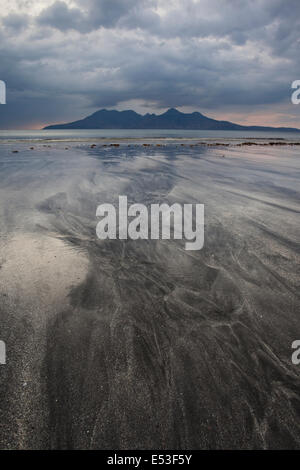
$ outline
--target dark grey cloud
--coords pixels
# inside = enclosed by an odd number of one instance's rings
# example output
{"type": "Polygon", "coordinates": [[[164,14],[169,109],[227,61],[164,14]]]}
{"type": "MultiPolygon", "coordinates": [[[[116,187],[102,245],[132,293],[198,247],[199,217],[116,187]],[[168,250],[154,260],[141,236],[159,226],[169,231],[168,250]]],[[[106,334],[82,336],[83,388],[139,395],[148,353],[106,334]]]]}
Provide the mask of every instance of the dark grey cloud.
{"type": "Polygon", "coordinates": [[[64,1],[58,0],[43,10],[36,19],[37,24],[44,26],[48,26],[62,31],[66,31],[71,29],[86,33],[101,28],[99,27],[111,28],[117,26],[128,28],[132,27],[134,28],[143,25],[150,26],[155,19],[157,20],[160,18],[150,9],[155,5],[155,1],[145,0],[86,0],[83,2],[77,2],[79,6],[84,6],[84,11],[77,7],[69,7],[64,1]]]}
{"type": "Polygon", "coordinates": [[[42,3],[40,9],[30,0],[24,13],[4,12],[0,18],[0,79],[7,81],[8,105],[0,107],[0,127],[16,127],[29,122],[41,124],[76,119],[101,107],[115,107],[127,102],[138,101],[157,110],[173,106],[216,111],[232,109],[243,110],[274,106],[274,110],[283,105],[286,113],[290,102],[290,83],[300,77],[299,51],[300,39],[300,2],[296,0],[248,0],[183,0],[152,0],[121,0],[51,1],[42,3]]]}
{"type": "Polygon", "coordinates": [[[27,15],[15,13],[12,13],[4,17],[2,22],[4,27],[7,29],[10,29],[14,31],[12,32],[19,32],[27,28],[30,20],[29,16],[27,15]]]}
{"type": "Polygon", "coordinates": [[[71,8],[64,2],[59,0],[47,8],[44,9],[36,19],[38,25],[43,26],[48,26],[57,29],[61,31],[66,31],[72,29],[82,32],[86,31],[85,19],[80,9],[76,8],[71,8]]]}
{"type": "Polygon", "coordinates": [[[89,10],[88,20],[89,20],[91,27],[96,29],[101,26],[107,27],[111,27],[116,25],[120,19],[126,16],[131,15],[134,10],[143,8],[147,5],[147,1],[141,0],[138,2],[135,0],[117,0],[113,1],[107,0],[88,0],[87,3],[89,10]]]}

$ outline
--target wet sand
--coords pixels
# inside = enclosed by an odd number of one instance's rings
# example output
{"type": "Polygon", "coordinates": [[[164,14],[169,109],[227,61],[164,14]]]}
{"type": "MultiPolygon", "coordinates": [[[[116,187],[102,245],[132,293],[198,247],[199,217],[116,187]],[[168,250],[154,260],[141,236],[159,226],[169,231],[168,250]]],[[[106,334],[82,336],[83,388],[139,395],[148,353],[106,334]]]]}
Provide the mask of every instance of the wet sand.
{"type": "Polygon", "coordinates": [[[45,145],[20,142],[1,144],[0,149],[0,339],[7,343],[7,365],[0,365],[0,449],[217,449],[300,448],[300,367],[291,363],[291,342],[300,338],[299,301],[299,203],[300,149],[294,146],[233,146],[129,145],[109,146],[58,142],[45,145]],[[127,195],[129,203],[205,203],[205,243],[201,252],[184,251],[184,240],[101,241],[96,238],[96,207],[104,202],[117,203],[119,195],[127,195]]]}

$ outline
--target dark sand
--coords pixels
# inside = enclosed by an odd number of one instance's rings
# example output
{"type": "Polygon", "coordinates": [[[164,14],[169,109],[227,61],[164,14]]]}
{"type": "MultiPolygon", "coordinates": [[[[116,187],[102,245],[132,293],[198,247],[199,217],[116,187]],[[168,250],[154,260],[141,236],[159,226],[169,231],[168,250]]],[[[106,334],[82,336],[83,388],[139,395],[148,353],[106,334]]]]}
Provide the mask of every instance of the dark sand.
{"type": "Polygon", "coordinates": [[[291,363],[291,342],[300,338],[299,297],[299,201],[300,149],[295,147],[208,148],[170,145],[166,147],[127,146],[90,148],[88,144],[54,143],[49,147],[21,143],[0,145],[0,265],[0,338],[7,344],[7,365],[0,365],[0,448],[11,449],[141,449],[300,448],[300,367],[291,363]],[[205,203],[205,246],[200,252],[187,252],[182,241],[99,241],[95,233],[97,204],[117,202],[119,194],[128,195],[128,203],[178,202],[205,203]]]}

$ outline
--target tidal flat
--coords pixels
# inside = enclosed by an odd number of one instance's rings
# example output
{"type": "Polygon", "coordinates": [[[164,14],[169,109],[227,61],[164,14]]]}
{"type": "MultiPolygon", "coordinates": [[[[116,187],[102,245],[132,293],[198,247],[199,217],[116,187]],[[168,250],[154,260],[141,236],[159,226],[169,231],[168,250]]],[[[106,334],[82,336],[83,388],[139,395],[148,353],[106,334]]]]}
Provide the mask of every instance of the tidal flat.
{"type": "Polygon", "coordinates": [[[248,146],[213,146],[150,143],[146,145],[124,142],[113,146],[81,142],[18,142],[0,142],[0,340],[5,341],[7,353],[6,365],[0,365],[0,449],[300,449],[300,366],[292,363],[292,342],[300,338],[300,255],[299,251],[300,211],[300,148],[295,146],[254,145],[248,146]],[[119,195],[127,195],[129,203],[197,203],[205,205],[205,242],[201,251],[185,251],[184,240],[99,240],[96,235],[96,207],[104,203],[117,204],[119,195]]]}

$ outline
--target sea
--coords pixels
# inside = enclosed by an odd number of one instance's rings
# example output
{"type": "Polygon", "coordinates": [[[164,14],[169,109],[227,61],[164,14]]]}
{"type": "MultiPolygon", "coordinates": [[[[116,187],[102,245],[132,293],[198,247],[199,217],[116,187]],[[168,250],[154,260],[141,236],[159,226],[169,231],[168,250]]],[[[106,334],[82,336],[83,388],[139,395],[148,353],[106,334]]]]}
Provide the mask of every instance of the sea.
{"type": "Polygon", "coordinates": [[[0,130],[0,141],[4,142],[21,141],[37,142],[42,141],[82,142],[99,141],[103,142],[107,141],[154,140],[171,141],[183,140],[204,142],[203,141],[218,141],[234,142],[242,140],[253,140],[258,141],[265,140],[274,141],[274,140],[291,142],[300,141],[300,132],[277,132],[249,131],[195,130],[168,130],[146,129],[78,129],[74,130],[0,130]]]}

